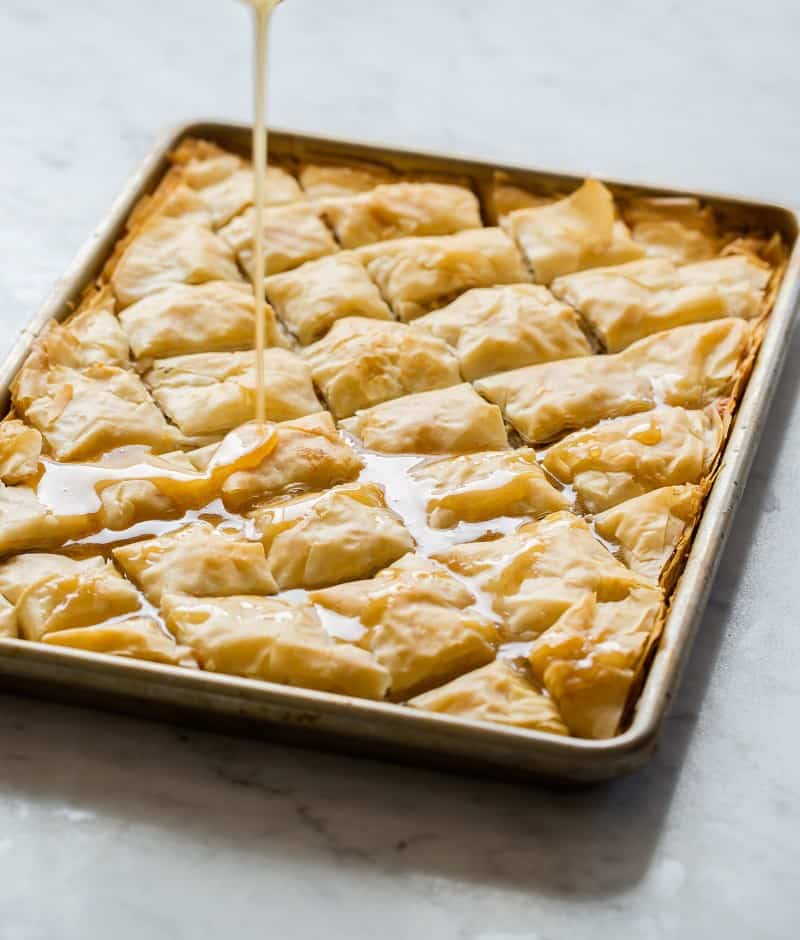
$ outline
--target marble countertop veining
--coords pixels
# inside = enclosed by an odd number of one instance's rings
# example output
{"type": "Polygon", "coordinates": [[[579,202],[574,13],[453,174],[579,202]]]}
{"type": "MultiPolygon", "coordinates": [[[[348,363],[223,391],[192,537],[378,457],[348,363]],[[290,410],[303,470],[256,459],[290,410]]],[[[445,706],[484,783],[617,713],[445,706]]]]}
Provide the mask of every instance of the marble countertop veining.
{"type": "MultiPolygon", "coordinates": [[[[795,332],[773,409],[686,675],[655,758],[641,773],[607,786],[576,791],[509,785],[192,731],[0,694],[0,940],[195,940],[200,936],[439,940],[597,940],[604,937],[769,939],[797,937],[796,881],[800,860],[800,760],[796,749],[800,646],[798,460],[800,449],[800,332],[795,332]]],[[[271,99],[275,125],[734,193],[800,204],[797,38],[800,8],[788,0],[619,3],[449,0],[389,2],[294,0],[279,11],[271,99]]],[[[249,113],[249,41],[244,10],[231,0],[141,0],[127,4],[4,0],[0,14],[0,350],[6,350],[164,125],[199,116],[246,119],[249,113]]]]}

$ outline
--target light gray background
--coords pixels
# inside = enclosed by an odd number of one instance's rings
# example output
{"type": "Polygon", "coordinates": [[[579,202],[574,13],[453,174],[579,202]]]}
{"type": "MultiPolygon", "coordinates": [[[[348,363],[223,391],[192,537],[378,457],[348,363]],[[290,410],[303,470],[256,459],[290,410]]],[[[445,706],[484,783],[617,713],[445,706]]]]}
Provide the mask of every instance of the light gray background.
{"type": "MultiPolygon", "coordinates": [[[[800,339],[797,335],[694,654],[656,758],[642,773],[607,787],[574,793],[498,784],[230,739],[0,695],[0,940],[238,937],[529,940],[681,937],[788,938],[797,936],[798,790],[797,720],[800,646],[800,501],[798,497],[800,339]]],[[[800,202],[797,44],[800,16],[793,2],[634,2],[499,0],[290,0],[276,16],[271,106],[275,125],[559,168],[800,202]]],[[[235,0],[68,0],[0,0],[0,347],[5,350],[108,206],[119,186],[165,124],[201,116],[248,118],[250,47],[245,10],[235,0]]]]}

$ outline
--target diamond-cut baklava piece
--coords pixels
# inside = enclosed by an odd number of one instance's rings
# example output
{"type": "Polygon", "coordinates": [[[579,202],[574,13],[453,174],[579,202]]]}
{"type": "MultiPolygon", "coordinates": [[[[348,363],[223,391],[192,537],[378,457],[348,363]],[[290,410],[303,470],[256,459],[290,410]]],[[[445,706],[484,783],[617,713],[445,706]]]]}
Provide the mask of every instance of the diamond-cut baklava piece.
{"type": "MultiPolygon", "coordinates": [[[[203,505],[203,497],[196,500],[190,498],[189,487],[197,484],[195,468],[183,452],[179,451],[157,457],[133,451],[130,455],[122,451],[103,464],[108,467],[108,478],[102,479],[101,465],[93,470],[94,488],[98,498],[97,527],[120,531],[146,519],[166,519],[179,515],[191,505],[203,505]],[[126,476],[130,474],[127,478],[119,479],[120,471],[126,476]],[[182,490],[186,491],[185,498],[181,498],[182,490]],[[149,480],[146,473],[153,474],[149,480]]],[[[215,493],[210,485],[203,490],[210,500],[215,493]]]]}
{"type": "Polygon", "coordinates": [[[304,163],[300,165],[298,174],[300,182],[307,197],[312,200],[319,200],[331,198],[352,196],[368,191],[381,184],[397,182],[398,174],[386,167],[377,164],[351,162],[347,164],[320,163],[304,163]]]}
{"type": "Polygon", "coordinates": [[[690,197],[637,197],[626,201],[623,210],[623,216],[630,228],[633,239],[643,247],[648,256],[667,258],[678,265],[713,258],[722,246],[713,212],[710,207],[702,207],[697,199],[690,197]]]}
{"type": "Polygon", "coordinates": [[[157,485],[147,480],[126,480],[113,483],[103,489],[100,495],[101,507],[98,515],[99,523],[98,528],[105,528],[116,531],[121,531],[141,521],[149,519],[166,519],[179,514],[179,510],[168,496],[160,491],[157,485]]]}
{"type": "Polygon", "coordinates": [[[0,553],[55,547],[69,540],[87,535],[94,526],[91,516],[86,514],[62,515],[52,510],[41,501],[34,488],[25,485],[7,486],[0,484],[0,553]]]}
{"type": "Polygon", "coordinates": [[[158,605],[163,593],[183,593],[199,597],[244,594],[274,594],[277,588],[266,561],[263,547],[259,542],[249,541],[233,532],[218,529],[206,522],[197,522],[171,533],[118,547],[113,550],[114,557],[129,577],[139,585],[151,603],[158,605]]]}
{"type": "Polygon", "coordinates": [[[23,593],[34,584],[52,577],[64,577],[78,573],[88,573],[106,570],[106,561],[100,555],[83,559],[75,559],[66,555],[42,552],[30,552],[12,557],[0,563],[0,593],[15,606],[23,593]]]}
{"type": "Polygon", "coordinates": [[[567,498],[549,482],[537,461],[535,453],[526,447],[512,450],[470,454],[422,462],[409,471],[411,478],[426,491],[426,506],[429,524],[436,528],[449,528],[461,522],[480,522],[500,517],[537,516],[568,508],[567,498]]]}
{"type": "Polygon", "coordinates": [[[336,321],[346,317],[357,316],[380,320],[392,320],[392,313],[356,255],[350,252],[342,252],[304,265],[291,271],[269,277],[265,282],[267,295],[281,319],[303,345],[321,338],[336,321]]]}
{"type": "Polygon", "coordinates": [[[501,450],[507,448],[508,442],[500,409],[487,403],[466,383],[444,389],[413,394],[369,408],[342,422],[342,426],[360,439],[366,448],[384,453],[455,454],[486,450],[501,450]]]}
{"type": "Polygon", "coordinates": [[[535,687],[528,676],[518,667],[504,659],[497,659],[492,663],[464,675],[443,686],[413,698],[409,703],[412,707],[472,720],[485,721],[562,735],[569,733],[550,697],[535,687]]]}
{"type": "Polygon", "coordinates": [[[702,482],[711,469],[724,437],[723,423],[714,405],[702,411],[688,411],[682,408],[662,407],[643,414],[601,422],[592,429],[573,433],[549,448],[543,459],[544,467],[559,481],[573,486],[586,512],[597,513],[660,487],[702,482]]]}
{"type": "Polygon", "coordinates": [[[51,322],[46,330],[36,342],[44,350],[50,364],[80,369],[95,364],[126,366],[129,362],[128,340],[116,316],[114,299],[109,289],[105,288],[83,303],[77,313],[63,323],[51,322]]]}
{"type": "Polygon", "coordinates": [[[385,698],[389,684],[389,676],[384,666],[368,651],[344,642],[338,642],[327,635],[319,625],[308,621],[283,630],[273,645],[270,662],[271,680],[279,683],[371,699],[385,698]]]}
{"type": "Polygon", "coordinates": [[[624,502],[596,516],[594,520],[596,531],[607,541],[618,544],[620,556],[629,567],[654,581],[658,581],[669,566],[675,552],[699,514],[702,503],[703,488],[693,483],[659,488],[624,502]]]}
{"type": "Polygon", "coordinates": [[[131,617],[79,628],[69,628],[45,635],[44,643],[92,652],[191,668],[197,668],[197,663],[190,649],[175,642],[174,638],[167,634],[155,620],[147,617],[131,617]]]}
{"type": "Polygon", "coordinates": [[[550,204],[554,201],[553,197],[534,193],[517,183],[505,173],[497,171],[489,182],[482,186],[482,194],[487,216],[492,225],[504,225],[508,216],[515,210],[535,208],[550,204]]]}
{"type": "Polygon", "coordinates": [[[190,595],[165,593],[160,601],[165,623],[177,639],[192,650],[202,668],[210,671],[269,680],[269,661],[272,645],[289,618],[304,616],[307,608],[274,598],[251,595],[208,597],[194,597],[190,595]]]}
{"type": "Polygon", "coordinates": [[[112,563],[100,557],[77,560],[58,555],[32,554],[14,558],[0,566],[0,590],[9,601],[15,604],[20,635],[29,640],[40,640],[48,633],[91,625],[138,610],[141,605],[138,593],[133,585],[121,576],[112,563]]]}
{"type": "Polygon", "coordinates": [[[405,556],[371,580],[342,585],[312,594],[310,599],[342,616],[358,619],[367,631],[358,643],[371,651],[391,675],[391,693],[393,697],[402,697],[424,688],[428,688],[490,661],[494,656],[493,644],[498,640],[497,626],[476,611],[474,595],[448,571],[428,559],[417,556],[405,556]]]}
{"type": "Polygon", "coordinates": [[[333,640],[325,631],[313,606],[284,599],[246,596],[195,598],[184,595],[164,595],[163,606],[166,622],[181,642],[192,649],[205,670],[376,699],[384,698],[388,685],[388,673],[366,650],[333,640]]]}
{"type": "Polygon", "coordinates": [[[42,437],[39,431],[26,425],[22,421],[7,418],[0,423],[0,479],[3,484],[11,485],[25,482],[36,476],[39,468],[39,460],[42,448],[42,437]]]}
{"type": "Polygon", "coordinates": [[[522,282],[530,279],[520,255],[511,239],[499,228],[471,229],[454,235],[399,239],[368,246],[356,251],[400,320],[409,321],[448,303],[470,288],[522,282]]]}
{"type": "Polygon", "coordinates": [[[611,352],[622,349],[634,341],[655,332],[686,324],[726,317],[754,318],[762,311],[765,288],[770,278],[770,267],[764,263],[743,255],[731,256],[679,267],[664,259],[648,259],[618,266],[582,272],[557,279],[552,286],[553,292],[581,312],[611,352]]]}
{"type": "Polygon", "coordinates": [[[470,290],[444,308],[423,316],[415,324],[441,338],[456,349],[463,377],[470,381],[495,373],[537,363],[591,354],[591,348],[572,309],[554,298],[547,289],[538,285],[518,284],[499,287],[470,290]]]}
{"type": "MultiPolygon", "coordinates": [[[[256,351],[250,350],[230,353],[201,353],[158,360],[144,378],[158,404],[185,435],[219,435],[253,418],[256,405],[256,351]]],[[[321,408],[314,391],[309,368],[300,358],[284,349],[272,348],[264,351],[264,409],[267,420],[282,421],[317,412],[321,408]]]]}
{"type": "Polygon", "coordinates": [[[350,484],[338,486],[323,493],[275,501],[253,511],[254,524],[263,542],[272,573],[281,589],[324,587],[344,581],[368,577],[414,548],[414,541],[397,516],[387,508],[382,490],[374,484],[350,484]]]}
{"type": "MultiPolygon", "coordinates": [[[[269,454],[255,467],[235,471],[225,481],[222,487],[222,496],[227,508],[234,511],[243,509],[255,502],[283,496],[317,491],[357,479],[362,467],[362,461],[336,428],[331,416],[327,411],[275,425],[276,442],[269,454]]],[[[195,466],[204,470],[216,451],[218,445],[211,445],[189,455],[195,466]]]]}
{"type": "MultiPolygon", "coordinates": [[[[617,604],[635,591],[644,593],[657,608],[663,596],[653,583],[632,571],[616,559],[593,534],[586,521],[568,512],[559,512],[520,527],[514,534],[497,539],[460,544],[434,556],[458,575],[471,579],[476,589],[488,597],[508,639],[517,641],[533,638],[549,627],[574,603],[590,593],[596,594],[601,601],[617,604]]],[[[625,611],[619,606],[621,617],[625,611]]]]}
{"type": "Polygon", "coordinates": [[[242,279],[235,262],[231,246],[206,225],[192,219],[157,217],[148,221],[135,233],[113,268],[110,283],[121,306],[125,307],[169,285],[179,283],[197,284],[219,280],[237,281],[242,279]]]}
{"type": "Polygon", "coordinates": [[[336,418],[348,417],[358,411],[407,394],[448,387],[461,383],[458,361],[444,341],[412,326],[392,321],[379,321],[357,317],[348,317],[334,324],[327,336],[306,349],[303,356],[311,367],[313,379],[336,418]]]}
{"type": "Polygon", "coordinates": [[[486,398],[500,407],[506,419],[525,440],[533,444],[547,442],[567,430],[592,424],[603,418],[630,414],[653,408],[652,384],[646,377],[637,375],[627,362],[611,356],[586,356],[526,367],[480,379],[476,383],[477,390],[486,398]]]}
{"type": "Polygon", "coordinates": [[[691,408],[702,407],[730,390],[748,350],[750,337],[746,323],[733,317],[709,323],[695,324],[659,333],[638,341],[619,354],[562,360],[502,373],[479,380],[475,385],[480,393],[500,406],[505,417],[524,439],[532,443],[544,443],[571,429],[590,426],[603,418],[619,417],[647,410],[662,402],[691,408]]]}
{"type": "Polygon", "coordinates": [[[633,688],[639,677],[660,629],[660,607],[644,592],[635,592],[618,603],[602,603],[594,594],[589,594],[576,603],[552,626],[534,642],[528,658],[534,675],[545,686],[571,734],[584,738],[605,739],[617,733],[633,688]]]}
{"type": "Polygon", "coordinates": [[[139,203],[131,218],[132,224],[137,224],[139,220],[154,217],[176,219],[189,222],[195,222],[209,228],[212,220],[208,206],[199,195],[188,186],[168,174],[156,192],[139,203]]]}
{"type": "Polygon", "coordinates": [[[536,282],[548,284],[556,277],[589,268],[617,264],[634,260],[643,256],[644,250],[632,240],[625,224],[616,219],[613,197],[608,189],[597,180],[589,179],[570,196],[548,205],[514,211],[506,218],[506,227],[513,235],[530,265],[536,282]]]}
{"type": "MultiPolygon", "coordinates": [[[[315,210],[305,203],[297,203],[290,205],[266,208],[263,214],[264,273],[270,275],[293,269],[307,262],[336,252],[338,247],[330,232],[315,210]]],[[[235,218],[220,230],[220,234],[234,250],[239,262],[252,278],[253,268],[255,209],[251,207],[235,218]]]]}
{"type": "MultiPolygon", "coordinates": [[[[251,166],[239,157],[201,141],[185,141],[172,156],[180,168],[180,179],[197,193],[207,208],[215,227],[223,225],[244,209],[252,204],[254,199],[254,174],[251,166]]],[[[296,179],[283,168],[271,164],[267,169],[264,184],[265,205],[277,205],[291,203],[306,199],[296,179]]]]}
{"type": "Polygon", "coordinates": [[[745,321],[735,318],[727,318],[705,323],[693,324],[657,333],[634,343],[616,357],[628,363],[634,371],[652,382],[654,400],[658,403],[694,408],[703,407],[718,397],[729,394],[740,374],[751,348],[752,338],[750,325],[745,321]]]}
{"type": "Polygon", "coordinates": [[[76,460],[114,448],[131,444],[149,445],[156,451],[168,450],[177,444],[179,434],[167,422],[137,375],[128,369],[96,363],[82,370],[51,364],[41,344],[32,353],[15,379],[12,394],[17,412],[41,432],[51,452],[60,460],[76,460]]]}
{"type": "MultiPolygon", "coordinates": [[[[136,358],[158,359],[193,353],[232,351],[250,349],[254,346],[255,324],[254,300],[251,287],[244,283],[217,281],[201,285],[172,285],[122,310],[120,319],[136,358]]],[[[265,311],[266,340],[267,346],[286,345],[271,308],[267,305],[265,311]]]]}
{"type": "Polygon", "coordinates": [[[479,204],[475,194],[465,187],[445,184],[401,182],[389,185],[380,185],[367,192],[351,197],[325,200],[321,206],[321,211],[333,229],[340,244],[348,249],[402,237],[446,235],[473,228],[480,228],[482,224],[479,204]]]}

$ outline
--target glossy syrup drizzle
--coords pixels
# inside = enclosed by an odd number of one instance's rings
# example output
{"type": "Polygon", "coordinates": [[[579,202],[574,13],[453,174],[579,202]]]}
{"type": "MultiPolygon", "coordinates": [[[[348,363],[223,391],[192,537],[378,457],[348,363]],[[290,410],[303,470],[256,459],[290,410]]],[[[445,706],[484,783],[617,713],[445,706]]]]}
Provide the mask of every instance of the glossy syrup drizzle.
{"type": "Polygon", "coordinates": [[[252,146],[254,181],[254,227],[253,234],[254,252],[252,278],[255,302],[256,394],[255,417],[257,421],[264,421],[265,414],[264,388],[265,384],[264,365],[264,351],[266,343],[266,308],[264,282],[265,274],[263,221],[264,217],[268,143],[266,119],[266,87],[268,68],[268,45],[271,16],[281,0],[248,0],[254,8],[254,117],[252,146]]]}

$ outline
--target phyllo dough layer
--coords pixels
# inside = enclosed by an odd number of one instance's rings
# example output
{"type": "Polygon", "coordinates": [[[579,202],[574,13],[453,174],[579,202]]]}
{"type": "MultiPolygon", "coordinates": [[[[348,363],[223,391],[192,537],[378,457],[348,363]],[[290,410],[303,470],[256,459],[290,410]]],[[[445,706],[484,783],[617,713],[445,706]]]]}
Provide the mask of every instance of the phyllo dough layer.
{"type": "Polygon", "coordinates": [[[412,326],[392,321],[388,322],[356,317],[349,317],[335,323],[328,335],[304,350],[304,358],[311,368],[313,378],[335,418],[349,417],[358,411],[404,395],[458,385],[461,381],[458,361],[444,341],[412,326]]]}
{"type": "MultiPolygon", "coordinates": [[[[267,208],[264,213],[263,222],[264,269],[267,276],[296,268],[306,262],[334,253],[339,249],[331,234],[314,209],[302,202],[289,205],[267,208]]],[[[250,207],[220,230],[220,235],[234,251],[239,262],[249,276],[253,276],[253,241],[255,209],[250,207]]]]}
{"type": "Polygon", "coordinates": [[[0,638],[10,638],[14,639],[18,637],[18,628],[15,607],[4,598],[0,596],[0,638]]]}
{"type": "Polygon", "coordinates": [[[50,364],[80,369],[96,364],[112,365],[123,367],[129,364],[129,351],[128,340],[115,314],[116,305],[111,291],[107,287],[84,300],[76,314],[64,323],[51,322],[36,342],[50,364]]]}
{"type": "Polygon", "coordinates": [[[327,199],[322,205],[322,213],[333,229],[340,244],[345,248],[351,249],[381,241],[414,236],[448,235],[467,229],[480,228],[482,224],[478,199],[472,192],[464,187],[446,184],[401,182],[394,184],[377,186],[366,192],[351,197],[327,199]]]}
{"type": "Polygon", "coordinates": [[[417,690],[437,684],[491,661],[498,638],[497,626],[476,610],[474,595],[444,568],[428,559],[407,555],[382,571],[371,581],[346,584],[310,594],[314,602],[343,616],[358,619],[368,630],[359,642],[388,670],[391,679],[390,690],[393,697],[405,697],[417,690]]]}
{"type": "Polygon", "coordinates": [[[709,259],[715,256],[721,248],[721,241],[714,214],[710,207],[703,207],[697,199],[689,197],[636,197],[624,203],[623,216],[630,229],[633,239],[643,247],[648,256],[667,258],[677,264],[682,264],[709,259]]]}
{"type": "MultiPolygon", "coordinates": [[[[126,308],[119,316],[130,343],[132,351],[137,358],[157,359],[193,353],[243,350],[254,347],[255,304],[251,287],[247,284],[216,281],[201,285],[175,285],[164,289],[126,308]]],[[[269,346],[286,344],[277,325],[272,308],[267,305],[265,310],[266,340],[269,346]]]]}
{"type": "Polygon", "coordinates": [[[338,643],[326,633],[313,606],[281,599],[256,596],[209,597],[199,598],[177,594],[167,594],[162,604],[167,624],[179,640],[191,649],[204,669],[212,671],[374,699],[384,698],[388,687],[388,673],[369,652],[345,643],[338,643]]]}
{"type": "Polygon", "coordinates": [[[115,266],[111,276],[111,285],[121,306],[125,307],[167,286],[174,284],[199,284],[217,280],[234,281],[243,279],[236,265],[232,247],[208,226],[192,219],[157,217],[150,220],[135,234],[115,266]]]}
{"type": "Polygon", "coordinates": [[[282,321],[304,346],[322,337],[336,321],[346,317],[356,316],[380,320],[392,320],[391,311],[357,257],[352,252],[342,252],[303,265],[295,270],[271,276],[264,281],[267,295],[282,321]]]}
{"type": "Polygon", "coordinates": [[[603,418],[619,417],[649,410],[663,403],[691,408],[702,407],[730,391],[750,348],[750,331],[745,321],[729,318],[706,324],[690,325],[659,333],[635,343],[622,352],[614,355],[596,355],[541,364],[487,377],[478,381],[475,386],[482,395],[500,407],[506,419],[525,440],[531,443],[545,443],[572,429],[590,426],[603,418]]]}
{"type": "MultiPolygon", "coordinates": [[[[533,639],[551,626],[572,604],[592,593],[605,603],[618,604],[635,591],[658,608],[662,599],[662,593],[651,581],[632,571],[614,557],[594,535],[585,520],[565,511],[551,514],[538,521],[524,524],[514,534],[497,539],[461,544],[434,557],[458,575],[468,578],[490,601],[492,610],[499,619],[504,637],[510,641],[533,639]]],[[[620,617],[625,613],[619,606],[620,617]]]]}
{"type": "Polygon", "coordinates": [[[549,448],[544,457],[544,467],[558,480],[573,487],[587,512],[596,513],[660,487],[702,482],[711,469],[723,440],[723,423],[713,405],[701,411],[664,407],[643,414],[601,422],[592,429],[573,433],[549,448]]]}
{"type": "Polygon", "coordinates": [[[703,494],[702,487],[694,483],[659,488],[619,504],[597,515],[594,520],[596,531],[608,541],[618,544],[621,559],[633,570],[655,581],[661,580],[675,552],[699,514],[703,494]]]}
{"type": "Polygon", "coordinates": [[[495,373],[538,363],[590,354],[592,350],[574,311],[565,304],[555,299],[546,288],[536,285],[518,284],[494,288],[478,288],[467,292],[447,306],[417,319],[415,324],[449,343],[457,352],[463,377],[470,381],[495,373]]]}
{"type": "MultiPolygon", "coordinates": [[[[180,179],[197,193],[206,208],[215,227],[223,225],[254,202],[254,174],[251,166],[236,155],[228,153],[204,141],[184,141],[173,155],[173,160],[178,164],[180,179]]],[[[301,201],[306,198],[297,180],[281,166],[269,165],[267,169],[264,184],[265,205],[278,205],[301,201]]]]}
{"type": "Polygon", "coordinates": [[[580,311],[586,318],[610,352],[618,351],[638,339],[655,332],[691,323],[727,317],[754,318],[761,312],[765,289],[770,278],[770,266],[743,255],[731,255],[726,257],[677,267],[667,259],[649,259],[628,264],[582,272],[559,278],[552,285],[553,293],[580,311]]]}
{"type": "Polygon", "coordinates": [[[154,619],[147,617],[127,617],[119,620],[83,627],[70,628],[47,634],[43,639],[45,644],[67,647],[80,650],[190,668],[197,668],[197,661],[189,648],[178,644],[154,619]]]}
{"type": "Polygon", "coordinates": [[[336,487],[323,493],[275,501],[253,511],[253,520],[266,549],[268,565],[281,589],[322,587],[344,581],[368,577],[414,548],[414,541],[397,516],[387,508],[381,489],[373,484],[350,484],[336,487]]]}
{"type": "MultiPolygon", "coordinates": [[[[256,352],[251,350],[233,353],[202,353],[159,360],[143,377],[159,405],[185,435],[220,435],[250,420],[255,413],[256,397],[256,352]]],[[[264,351],[264,410],[267,420],[280,421],[292,419],[318,411],[320,406],[313,389],[310,371],[301,359],[287,350],[274,348],[264,351]]]]}
{"type": "Polygon", "coordinates": [[[82,370],[50,364],[39,348],[31,354],[15,380],[12,392],[15,407],[21,416],[41,432],[52,454],[59,460],[75,460],[98,454],[116,447],[134,444],[148,445],[158,452],[174,448],[179,438],[177,430],[168,423],[137,375],[128,369],[97,363],[82,370]]]}
{"type": "Polygon", "coordinates": [[[546,477],[537,460],[534,452],[526,447],[512,450],[469,454],[424,462],[409,470],[409,476],[426,489],[426,506],[429,524],[435,528],[447,528],[462,522],[479,522],[505,516],[540,516],[568,507],[568,500],[546,477]]]}
{"type": "Polygon", "coordinates": [[[54,511],[41,501],[34,487],[25,485],[13,486],[0,485],[0,554],[56,547],[71,539],[79,538],[89,533],[93,526],[91,518],[84,514],[62,514],[54,511]]]}
{"type": "Polygon", "coordinates": [[[138,610],[141,605],[138,593],[132,584],[119,573],[111,562],[98,557],[76,560],[58,555],[38,554],[14,558],[0,566],[0,589],[6,598],[15,605],[19,634],[28,640],[40,640],[49,633],[92,625],[138,610]]]}
{"type": "Polygon", "coordinates": [[[397,182],[399,176],[386,166],[352,161],[347,163],[306,162],[300,164],[298,173],[299,181],[308,199],[316,201],[326,199],[352,196],[368,191],[381,184],[397,182]]]}
{"type": "MultiPolygon", "coordinates": [[[[311,491],[317,491],[357,479],[362,467],[362,460],[337,430],[330,413],[320,412],[308,416],[280,423],[274,426],[276,441],[274,449],[255,467],[234,471],[222,484],[222,497],[227,508],[234,511],[240,511],[255,502],[311,491]]],[[[211,445],[189,455],[196,466],[204,470],[216,451],[217,445],[211,445]]]]}
{"type": "Polygon", "coordinates": [[[617,603],[602,602],[595,594],[589,593],[573,605],[533,643],[528,659],[534,675],[546,688],[570,732],[580,737],[600,739],[612,737],[617,733],[633,688],[644,666],[649,652],[658,637],[661,614],[660,606],[643,592],[636,592],[617,603]]]}
{"type": "Polygon", "coordinates": [[[528,281],[529,277],[521,257],[510,238],[499,227],[469,230],[449,236],[400,239],[358,249],[358,255],[400,320],[409,321],[450,302],[467,289],[528,281]]]}
{"type": "Polygon", "coordinates": [[[508,446],[505,429],[499,408],[486,402],[467,384],[460,384],[446,389],[413,394],[369,408],[342,422],[342,426],[358,437],[367,449],[388,453],[454,454],[485,450],[501,450],[508,446]]]}
{"type": "Polygon", "coordinates": [[[548,284],[559,276],[584,269],[632,261],[643,256],[644,250],[632,240],[625,224],[616,218],[613,198],[609,190],[599,181],[590,179],[568,197],[548,205],[516,210],[507,217],[505,225],[517,241],[532,271],[536,283],[548,284]]]}
{"type": "Polygon", "coordinates": [[[277,588],[266,560],[263,547],[259,542],[249,541],[230,531],[218,529],[206,522],[197,522],[169,534],[121,546],[113,550],[114,557],[129,577],[140,586],[150,603],[158,605],[163,593],[183,593],[198,597],[243,594],[274,594],[277,588]]]}
{"type": "Polygon", "coordinates": [[[14,419],[5,419],[0,424],[0,480],[3,484],[10,485],[26,482],[37,474],[42,447],[42,436],[39,431],[26,425],[21,421],[14,419]]]}
{"type": "Polygon", "coordinates": [[[517,183],[505,173],[496,171],[490,181],[481,187],[481,191],[486,214],[491,225],[505,225],[508,216],[514,211],[521,209],[537,208],[552,203],[555,198],[535,193],[517,183]]]}
{"type": "Polygon", "coordinates": [[[493,722],[560,735],[569,733],[550,697],[538,689],[524,672],[504,659],[497,659],[492,663],[460,677],[443,686],[411,699],[409,703],[412,707],[473,720],[493,722]]]}

